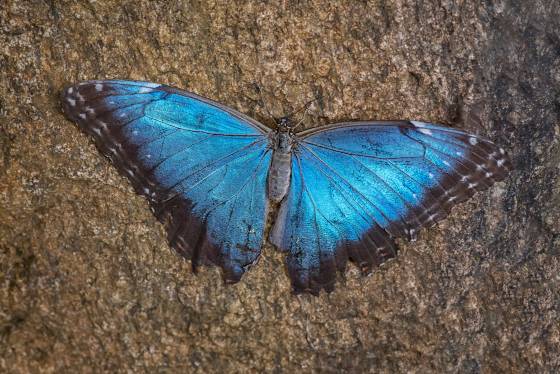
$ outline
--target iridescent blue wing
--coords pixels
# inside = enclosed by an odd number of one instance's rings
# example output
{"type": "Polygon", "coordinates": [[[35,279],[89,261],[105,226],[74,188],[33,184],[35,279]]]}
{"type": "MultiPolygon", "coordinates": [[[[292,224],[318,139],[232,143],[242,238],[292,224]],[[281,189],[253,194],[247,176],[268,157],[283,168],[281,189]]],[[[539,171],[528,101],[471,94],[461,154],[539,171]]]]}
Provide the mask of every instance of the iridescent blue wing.
{"type": "Polygon", "coordinates": [[[348,259],[355,261],[365,272],[396,256],[396,247],[393,239],[399,237],[414,237],[416,231],[445,217],[451,207],[505,177],[510,164],[504,150],[485,139],[458,130],[425,123],[403,122],[362,122],[338,124],[298,134],[297,145],[294,152],[290,191],[281,206],[277,222],[271,233],[271,242],[288,253],[287,264],[294,290],[316,293],[323,289],[332,290],[337,270],[344,271],[348,259]]]}
{"type": "Polygon", "coordinates": [[[87,81],[67,88],[63,93],[63,109],[68,117],[78,123],[82,130],[94,137],[97,146],[131,182],[137,192],[147,198],[157,218],[165,224],[170,245],[184,256],[191,259],[194,268],[199,264],[214,264],[223,268],[226,281],[237,282],[246,268],[256,261],[260,253],[267,210],[266,191],[266,178],[271,157],[265,127],[257,122],[233,110],[190,93],[167,86],[144,82],[116,81],[87,81]]]}

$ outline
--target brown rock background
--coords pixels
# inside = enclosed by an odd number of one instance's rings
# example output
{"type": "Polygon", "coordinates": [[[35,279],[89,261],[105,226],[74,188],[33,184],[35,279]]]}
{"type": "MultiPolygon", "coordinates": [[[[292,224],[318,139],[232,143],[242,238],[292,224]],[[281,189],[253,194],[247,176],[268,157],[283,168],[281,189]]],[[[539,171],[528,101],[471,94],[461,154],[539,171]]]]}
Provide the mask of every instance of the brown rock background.
{"type": "Polygon", "coordinates": [[[105,1],[0,1],[0,372],[187,372],[331,372],[347,369],[354,372],[557,372],[560,368],[560,120],[560,7],[557,1],[540,0],[316,1],[105,1]],[[455,209],[448,219],[421,234],[417,243],[402,243],[399,258],[365,279],[352,267],[333,293],[319,296],[292,296],[281,256],[268,246],[260,262],[238,285],[224,287],[217,269],[203,269],[199,275],[191,274],[190,265],[168,249],[163,230],[148,208],[77,128],[60,114],[58,94],[64,85],[80,79],[132,78],[176,85],[219,101],[271,124],[257,100],[256,84],[276,116],[288,113],[320,93],[323,97],[306,121],[306,127],[348,119],[419,119],[449,124],[487,136],[508,149],[516,168],[510,178],[455,209]]]}

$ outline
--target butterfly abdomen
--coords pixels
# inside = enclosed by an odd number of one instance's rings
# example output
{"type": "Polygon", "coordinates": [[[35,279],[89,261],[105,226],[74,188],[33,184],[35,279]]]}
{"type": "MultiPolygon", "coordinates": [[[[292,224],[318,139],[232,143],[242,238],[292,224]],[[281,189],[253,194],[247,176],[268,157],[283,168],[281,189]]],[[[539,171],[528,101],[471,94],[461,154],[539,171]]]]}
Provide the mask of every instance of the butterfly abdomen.
{"type": "Polygon", "coordinates": [[[274,152],[268,176],[268,198],[272,201],[276,203],[280,202],[284,197],[288,191],[290,183],[291,169],[291,153],[286,153],[274,152]]]}
{"type": "Polygon", "coordinates": [[[280,132],[273,137],[272,141],[274,150],[271,164],[268,175],[268,197],[272,202],[277,203],[281,201],[287,193],[290,185],[292,152],[292,137],[287,133],[280,132]]]}

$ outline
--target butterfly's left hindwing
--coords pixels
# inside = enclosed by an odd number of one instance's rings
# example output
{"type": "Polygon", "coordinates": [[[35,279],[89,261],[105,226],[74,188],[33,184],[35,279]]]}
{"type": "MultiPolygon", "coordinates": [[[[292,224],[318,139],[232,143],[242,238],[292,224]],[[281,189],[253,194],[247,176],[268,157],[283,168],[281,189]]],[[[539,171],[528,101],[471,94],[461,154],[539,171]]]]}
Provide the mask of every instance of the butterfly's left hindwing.
{"type": "Polygon", "coordinates": [[[413,237],[418,230],[445,217],[453,205],[472,196],[475,191],[483,189],[504,178],[510,164],[505,152],[487,140],[456,130],[431,124],[404,122],[376,122],[339,124],[301,134],[294,151],[290,191],[281,205],[279,217],[271,233],[271,242],[288,253],[287,263],[295,292],[317,292],[323,289],[332,290],[337,270],[343,270],[349,258],[365,270],[381,264],[396,255],[395,237],[413,237]]]}
{"type": "Polygon", "coordinates": [[[266,178],[271,158],[264,127],[251,119],[211,101],[171,87],[144,82],[126,81],[88,81],[69,87],[63,92],[63,109],[67,116],[78,123],[82,130],[93,136],[98,147],[131,182],[137,192],[147,197],[157,217],[165,223],[170,243],[178,252],[193,261],[193,267],[199,264],[214,264],[222,267],[226,281],[237,282],[247,267],[257,260],[260,253],[267,209],[266,192],[266,178]]]}

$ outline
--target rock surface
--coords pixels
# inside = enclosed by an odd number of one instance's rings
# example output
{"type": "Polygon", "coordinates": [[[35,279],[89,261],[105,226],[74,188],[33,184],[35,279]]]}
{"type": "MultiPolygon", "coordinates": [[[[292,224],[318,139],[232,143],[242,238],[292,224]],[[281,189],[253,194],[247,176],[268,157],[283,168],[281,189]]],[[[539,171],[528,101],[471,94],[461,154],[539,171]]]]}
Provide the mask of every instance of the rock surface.
{"type": "Polygon", "coordinates": [[[208,372],[333,372],[345,369],[355,372],[557,372],[560,367],[560,29],[560,6],[548,0],[442,1],[325,1],[239,2],[221,1],[102,1],[8,1],[0,4],[0,372],[15,372],[189,371],[208,372]],[[172,84],[220,101],[271,125],[255,87],[259,87],[274,116],[285,115],[317,95],[323,96],[306,120],[306,127],[348,119],[420,119],[454,126],[489,137],[509,150],[515,169],[509,178],[454,210],[448,219],[423,232],[415,243],[401,242],[399,258],[364,279],[352,266],[332,294],[292,296],[281,256],[268,246],[259,263],[235,286],[224,286],[217,269],[207,268],[194,276],[188,264],[168,249],[163,229],[150,212],[146,203],[94,148],[90,140],[61,115],[58,94],[64,85],[83,79],[129,78],[172,84]]]}

